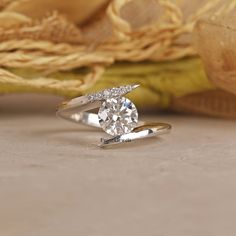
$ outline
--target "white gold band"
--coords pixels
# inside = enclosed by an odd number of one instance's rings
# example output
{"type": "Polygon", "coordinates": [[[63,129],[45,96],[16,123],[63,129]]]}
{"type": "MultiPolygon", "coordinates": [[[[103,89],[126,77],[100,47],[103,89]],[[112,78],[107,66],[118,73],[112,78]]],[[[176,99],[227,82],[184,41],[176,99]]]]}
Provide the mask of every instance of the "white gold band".
{"type": "Polygon", "coordinates": [[[100,107],[101,105],[101,101],[97,101],[91,102],[89,101],[87,96],[83,96],[70,100],[69,102],[63,103],[61,107],[56,111],[57,116],[69,121],[76,123],[80,123],[86,125],[101,128],[99,123],[98,116],[97,114],[86,112],[87,111],[95,109],[100,107]]]}
{"type": "Polygon", "coordinates": [[[158,135],[165,134],[169,133],[171,129],[171,125],[164,123],[146,123],[146,124],[139,126],[136,128],[131,132],[127,134],[117,136],[109,139],[101,139],[100,147],[105,147],[111,145],[123,143],[131,142],[135,140],[146,138],[149,138],[158,135]]]}

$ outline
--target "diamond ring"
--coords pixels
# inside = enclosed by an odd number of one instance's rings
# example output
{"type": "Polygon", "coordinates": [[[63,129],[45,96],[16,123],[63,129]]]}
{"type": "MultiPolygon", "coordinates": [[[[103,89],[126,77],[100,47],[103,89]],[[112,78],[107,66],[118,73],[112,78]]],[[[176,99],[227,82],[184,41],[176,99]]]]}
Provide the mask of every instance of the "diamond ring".
{"type": "Polygon", "coordinates": [[[113,144],[116,144],[124,142],[129,142],[137,139],[144,138],[167,132],[171,129],[171,125],[160,123],[155,123],[149,124],[138,121],[138,112],[136,106],[129,99],[123,96],[139,87],[139,85],[126,85],[118,87],[111,88],[98,92],[75,98],[67,102],[63,102],[59,107],[57,111],[57,115],[62,118],[76,123],[80,123],[91,126],[102,128],[107,134],[112,136],[112,138],[106,139],[101,139],[101,147],[113,144]],[[99,107],[98,114],[87,112],[99,107]]]}

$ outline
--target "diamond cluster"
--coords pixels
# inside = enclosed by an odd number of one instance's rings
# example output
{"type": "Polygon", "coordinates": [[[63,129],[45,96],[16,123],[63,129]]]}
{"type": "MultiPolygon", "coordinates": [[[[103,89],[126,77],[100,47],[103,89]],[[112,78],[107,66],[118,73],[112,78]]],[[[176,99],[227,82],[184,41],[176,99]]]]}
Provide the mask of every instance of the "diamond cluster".
{"type": "Polygon", "coordinates": [[[98,114],[99,122],[104,131],[109,134],[113,136],[129,133],[137,126],[138,120],[138,113],[136,108],[134,104],[128,99],[124,97],[117,97],[113,98],[110,98],[105,100],[102,104],[99,110],[98,114]]]}
{"type": "Polygon", "coordinates": [[[139,86],[140,85],[125,85],[123,86],[122,86],[114,88],[106,89],[102,91],[95,93],[94,93],[87,95],[89,101],[91,102],[104,100],[115,97],[119,97],[126,94],[130,92],[139,86]]]}

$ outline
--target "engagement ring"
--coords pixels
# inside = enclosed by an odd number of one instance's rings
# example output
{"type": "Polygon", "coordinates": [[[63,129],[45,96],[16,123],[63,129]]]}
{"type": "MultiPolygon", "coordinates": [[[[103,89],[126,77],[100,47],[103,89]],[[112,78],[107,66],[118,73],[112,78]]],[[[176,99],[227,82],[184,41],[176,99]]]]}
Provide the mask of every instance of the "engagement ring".
{"type": "Polygon", "coordinates": [[[102,128],[106,133],[112,137],[108,139],[101,139],[100,148],[109,145],[132,141],[138,139],[150,137],[159,134],[167,133],[171,128],[170,124],[160,123],[150,123],[138,121],[138,112],[136,106],[129,99],[123,96],[139,87],[139,85],[125,85],[119,87],[111,88],[98,92],[75,98],[69,101],[63,103],[59,107],[57,113],[58,116],[69,121],[95,127],[102,128]],[[98,114],[87,112],[95,109],[99,107],[98,114]]]}

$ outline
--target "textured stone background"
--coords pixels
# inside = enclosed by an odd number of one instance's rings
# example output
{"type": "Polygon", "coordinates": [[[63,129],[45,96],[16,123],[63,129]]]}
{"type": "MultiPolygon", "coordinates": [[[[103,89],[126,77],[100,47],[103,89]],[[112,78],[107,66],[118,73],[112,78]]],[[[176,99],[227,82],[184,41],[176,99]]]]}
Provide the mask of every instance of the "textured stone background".
{"type": "Polygon", "coordinates": [[[223,236],[236,236],[236,121],[177,115],[155,115],[147,118],[162,121],[173,123],[173,132],[159,139],[151,139],[136,144],[130,144],[114,149],[102,150],[93,145],[102,134],[95,130],[77,126],[55,118],[54,114],[55,104],[55,98],[22,95],[22,96],[1,97],[0,104],[0,236],[79,236],[119,236],[123,235],[146,236],[223,236]]]}

